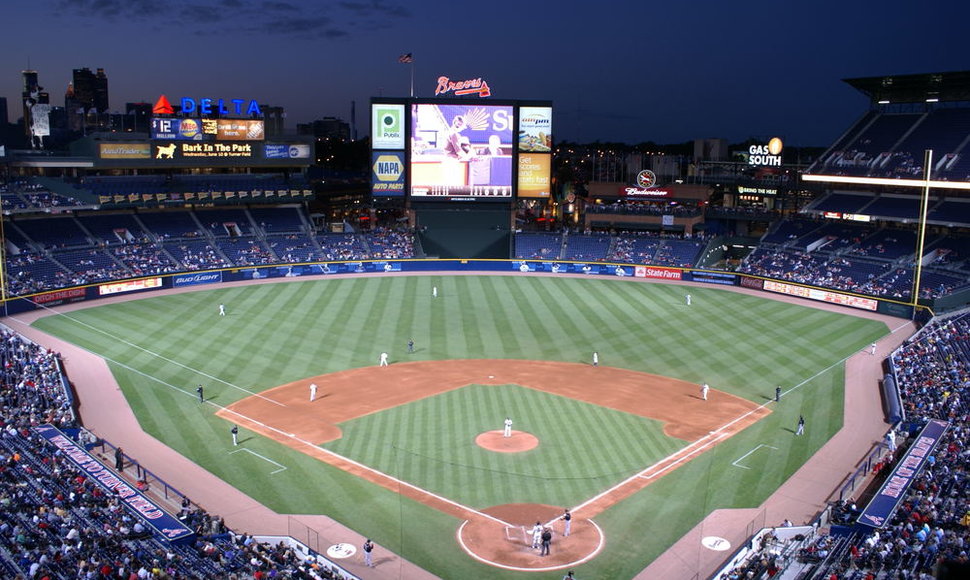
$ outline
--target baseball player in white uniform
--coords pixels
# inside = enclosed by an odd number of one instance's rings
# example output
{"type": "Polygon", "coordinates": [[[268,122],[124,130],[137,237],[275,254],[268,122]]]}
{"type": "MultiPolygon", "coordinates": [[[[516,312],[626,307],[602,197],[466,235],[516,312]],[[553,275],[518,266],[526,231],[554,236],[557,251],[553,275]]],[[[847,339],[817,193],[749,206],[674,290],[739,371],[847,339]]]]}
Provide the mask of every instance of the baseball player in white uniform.
{"type": "Polygon", "coordinates": [[[504,426],[503,437],[507,438],[511,437],[513,421],[507,417],[504,422],[504,426]]]}

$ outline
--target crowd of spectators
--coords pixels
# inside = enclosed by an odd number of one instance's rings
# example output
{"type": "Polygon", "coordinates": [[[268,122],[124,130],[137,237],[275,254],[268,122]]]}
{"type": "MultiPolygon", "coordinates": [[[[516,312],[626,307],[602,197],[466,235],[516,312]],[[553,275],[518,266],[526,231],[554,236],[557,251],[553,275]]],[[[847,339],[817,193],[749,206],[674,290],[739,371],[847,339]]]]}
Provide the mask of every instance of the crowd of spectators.
{"type": "MultiPolygon", "coordinates": [[[[339,579],[343,576],[330,565],[283,542],[273,545],[257,542],[252,536],[228,531],[221,520],[183,498],[178,518],[197,535],[190,545],[172,545],[153,535],[149,528],[115,496],[75,467],[66,456],[32,428],[48,423],[70,433],[80,427],[71,405],[71,394],[57,354],[33,343],[6,328],[0,331],[0,542],[0,577],[27,580],[267,579],[280,578],[315,580],[339,579]]],[[[89,442],[94,436],[80,428],[79,444],[89,442]]],[[[146,482],[139,480],[135,485],[144,490],[146,482]]]]}
{"type": "MultiPolygon", "coordinates": [[[[824,563],[811,578],[938,578],[941,569],[960,568],[965,573],[970,567],[970,404],[970,312],[952,318],[932,323],[898,349],[890,358],[906,414],[905,424],[901,426],[903,434],[917,432],[930,418],[948,421],[951,425],[920,472],[915,475],[897,510],[882,529],[865,528],[842,538],[830,535],[822,536],[801,552],[802,561],[824,563]]],[[[854,504],[843,502],[832,509],[832,523],[852,526],[860,511],[854,504]]],[[[908,441],[901,439],[896,458],[902,455],[908,441]]],[[[884,467],[892,467],[894,459],[890,454],[884,467]]]]}
{"type": "Polygon", "coordinates": [[[412,232],[400,231],[383,227],[379,227],[364,234],[364,239],[370,249],[370,258],[375,259],[397,259],[414,257],[414,236],[412,232]]]}
{"type": "Polygon", "coordinates": [[[71,196],[60,195],[51,191],[42,185],[25,180],[12,180],[7,182],[0,182],[0,193],[2,197],[4,210],[10,211],[21,210],[47,210],[60,207],[75,207],[84,206],[83,202],[71,196]]]}

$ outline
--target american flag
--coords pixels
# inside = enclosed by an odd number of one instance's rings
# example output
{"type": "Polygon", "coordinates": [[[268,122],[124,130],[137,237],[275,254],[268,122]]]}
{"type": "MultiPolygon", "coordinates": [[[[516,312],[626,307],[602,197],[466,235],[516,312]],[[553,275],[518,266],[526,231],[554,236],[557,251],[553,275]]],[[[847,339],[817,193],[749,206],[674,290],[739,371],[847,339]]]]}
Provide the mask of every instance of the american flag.
{"type": "Polygon", "coordinates": [[[412,53],[402,54],[398,59],[398,63],[412,63],[413,61],[413,57],[412,53]]]}

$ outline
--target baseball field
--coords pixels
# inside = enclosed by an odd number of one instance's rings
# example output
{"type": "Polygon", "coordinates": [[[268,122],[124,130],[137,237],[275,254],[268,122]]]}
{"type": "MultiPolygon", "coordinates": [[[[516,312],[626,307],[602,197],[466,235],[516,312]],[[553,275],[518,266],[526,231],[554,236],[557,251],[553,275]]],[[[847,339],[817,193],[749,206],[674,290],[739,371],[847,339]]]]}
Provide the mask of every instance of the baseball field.
{"type": "Polygon", "coordinates": [[[564,568],[577,569],[577,578],[631,578],[714,509],[758,506],[842,426],[844,360],[889,332],[884,323],[720,289],[602,279],[519,276],[381,276],[236,286],[143,298],[48,316],[33,325],[105,357],[144,430],[278,513],[326,514],[442,578],[562,578],[564,568]],[[552,554],[544,559],[523,542],[522,529],[539,519],[556,530],[552,554]],[[573,510],[573,534],[562,538],[563,523],[556,518],[568,507],[573,510]],[[241,454],[228,435],[232,424],[240,425],[241,454]],[[505,417],[513,419],[513,438],[500,437],[505,417]],[[804,436],[793,434],[800,414],[808,427],[804,436]],[[390,366],[378,367],[380,353],[388,353],[390,366]],[[701,397],[700,383],[711,385],[707,401],[701,397]],[[318,398],[309,400],[309,384],[318,385],[318,398]],[[196,386],[204,386],[205,403],[199,403],[196,386]],[[781,402],[774,402],[775,386],[784,392],[781,402]],[[595,350],[600,366],[590,364],[595,350]]]}

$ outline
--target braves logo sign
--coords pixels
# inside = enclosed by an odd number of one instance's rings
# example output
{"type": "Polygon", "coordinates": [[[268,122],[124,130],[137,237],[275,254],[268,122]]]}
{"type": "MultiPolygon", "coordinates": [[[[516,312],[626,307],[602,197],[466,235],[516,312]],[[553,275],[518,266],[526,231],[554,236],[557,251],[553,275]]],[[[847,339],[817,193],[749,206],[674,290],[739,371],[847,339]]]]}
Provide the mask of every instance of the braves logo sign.
{"type": "Polygon", "coordinates": [[[460,81],[453,81],[445,76],[438,77],[438,83],[435,92],[435,96],[452,92],[456,97],[478,93],[479,97],[487,97],[491,94],[487,82],[480,78],[460,81]]]}

